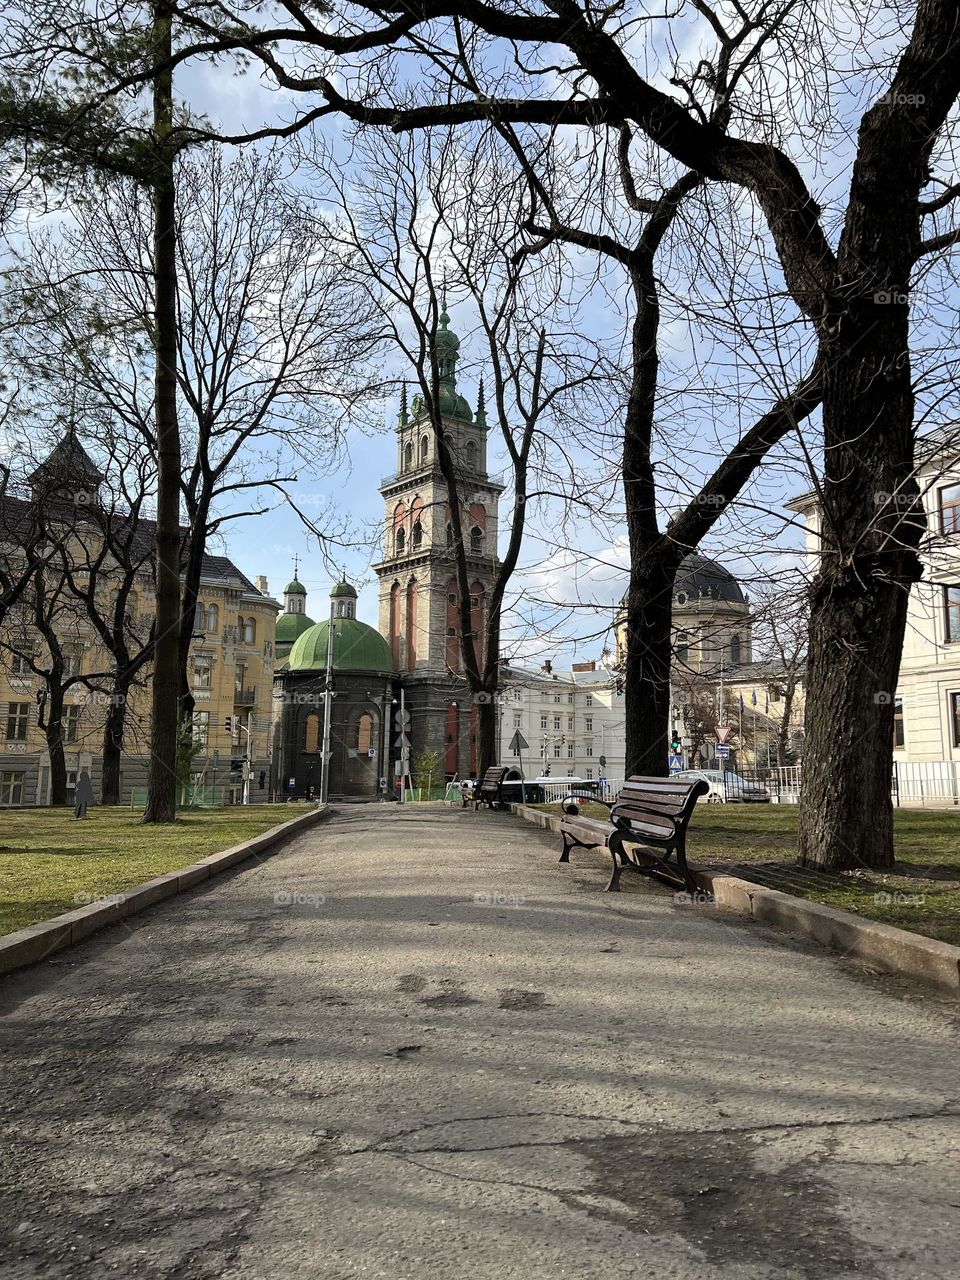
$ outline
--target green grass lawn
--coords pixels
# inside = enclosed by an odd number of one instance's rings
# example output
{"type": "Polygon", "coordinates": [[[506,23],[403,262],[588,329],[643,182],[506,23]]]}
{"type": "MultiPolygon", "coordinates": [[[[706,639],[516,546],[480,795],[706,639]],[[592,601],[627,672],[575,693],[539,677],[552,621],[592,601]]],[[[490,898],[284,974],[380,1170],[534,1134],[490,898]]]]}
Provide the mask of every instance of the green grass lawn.
{"type": "Polygon", "coordinates": [[[225,809],[182,813],[174,824],[143,827],[139,814],[127,809],[91,808],[87,820],[75,820],[70,811],[39,809],[6,810],[0,813],[0,935],[83,905],[77,895],[95,897],[120,892],[165,873],[181,868],[254,836],[307,810],[308,804],[231,806],[225,809]]]}
{"type": "MultiPolygon", "coordinates": [[[[795,865],[798,809],[788,805],[717,805],[700,803],[688,829],[687,852],[690,860],[699,865],[741,870],[747,878],[875,920],[960,945],[960,810],[943,812],[900,809],[895,811],[896,866],[888,872],[856,871],[835,875],[809,872],[795,865]]],[[[607,815],[602,806],[586,805],[581,812],[600,817],[607,815]]],[[[542,807],[559,813],[559,804],[542,807]]]]}

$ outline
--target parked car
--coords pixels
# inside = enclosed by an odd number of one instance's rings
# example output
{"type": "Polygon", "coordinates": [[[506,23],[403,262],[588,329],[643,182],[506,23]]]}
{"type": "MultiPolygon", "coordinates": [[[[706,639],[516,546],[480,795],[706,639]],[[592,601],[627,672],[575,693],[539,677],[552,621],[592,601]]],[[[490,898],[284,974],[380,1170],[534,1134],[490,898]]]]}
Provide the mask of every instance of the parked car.
{"type": "Polygon", "coordinates": [[[709,788],[708,793],[699,799],[711,803],[770,803],[770,793],[763,785],[745,779],[735,772],[710,769],[701,770],[684,770],[672,775],[678,779],[690,781],[701,779],[707,781],[709,788]]]}

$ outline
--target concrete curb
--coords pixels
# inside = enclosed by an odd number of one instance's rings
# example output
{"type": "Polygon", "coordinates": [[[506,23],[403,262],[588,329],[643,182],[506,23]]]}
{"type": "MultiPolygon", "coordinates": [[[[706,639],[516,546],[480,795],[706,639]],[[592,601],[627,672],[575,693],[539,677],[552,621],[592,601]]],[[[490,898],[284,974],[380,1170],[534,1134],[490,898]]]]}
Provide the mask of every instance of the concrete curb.
{"type": "Polygon", "coordinates": [[[0,975],[27,966],[88,937],[96,931],[142,911],[157,902],[176,895],[257,854],[272,850],[291,836],[329,816],[331,807],[323,806],[282,823],[244,842],[192,864],[87,905],[0,937],[0,975]]]}
{"type": "MultiPolygon", "coordinates": [[[[945,991],[960,993],[960,948],[902,929],[858,917],[848,912],[759,885],[735,876],[689,866],[702,891],[712,894],[717,907],[747,915],[756,920],[806,937],[842,954],[855,957],[879,968],[945,991]]],[[[511,805],[512,812],[535,825],[559,833],[561,818],[523,805],[511,805]]]]}

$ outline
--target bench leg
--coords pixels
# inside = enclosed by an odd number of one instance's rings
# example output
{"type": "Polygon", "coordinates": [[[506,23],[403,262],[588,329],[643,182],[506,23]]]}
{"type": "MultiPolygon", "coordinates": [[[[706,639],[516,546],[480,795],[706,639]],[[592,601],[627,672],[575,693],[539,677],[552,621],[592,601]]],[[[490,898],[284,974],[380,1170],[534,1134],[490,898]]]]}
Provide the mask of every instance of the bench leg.
{"type": "Polygon", "coordinates": [[[676,848],[676,852],[677,864],[683,878],[688,893],[693,894],[698,891],[698,887],[687,865],[685,849],[685,831],[678,841],[676,848]]]}
{"type": "Polygon", "coordinates": [[[607,892],[620,892],[620,879],[624,857],[622,836],[615,832],[608,841],[608,847],[611,854],[613,865],[611,877],[606,889],[607,892]]]}
{"type": "Polygon", "coordinates": [[[559,863],[570,863],[570,852],[573,842],[570,841],[566,833],[562,833],[563,847],[561,855],[559,859],[559,863]]]}

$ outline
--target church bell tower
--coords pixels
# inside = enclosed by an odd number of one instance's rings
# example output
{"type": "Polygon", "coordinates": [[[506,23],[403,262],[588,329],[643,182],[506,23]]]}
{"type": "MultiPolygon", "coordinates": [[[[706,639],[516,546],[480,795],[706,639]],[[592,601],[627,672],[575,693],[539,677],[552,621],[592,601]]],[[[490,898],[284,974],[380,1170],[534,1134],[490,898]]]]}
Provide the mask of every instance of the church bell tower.
{"type": "MultiPolygon", "coordinates": [[[[385,478],[380,488],[385,508],[383,558],[375,567],[379,578],[379,628],[390,644],[396,671],[401,673],[412,718],[412,746],[414,758],[422,748],[437,751],[447,774],[469,772],[473,743],[471,699],[461,672],[459,598],[449,495],[439,466],[436,435],[422,395],[416,395],[409,409],[404,389],[397,425],[396,473],[385,478]]],[[[476,415],[457,388],[456,371],[460,340],[449,327],[450,318],[444,308],[434,340],[439,379],[439,407],[445,439],[457,467],[461,525],[466,548],[472,624],[476,644],[480,646],[487,605],[497,565],[498,502],[503,488],[487,473],[487,429],[481,380],[476,415]]]]}

